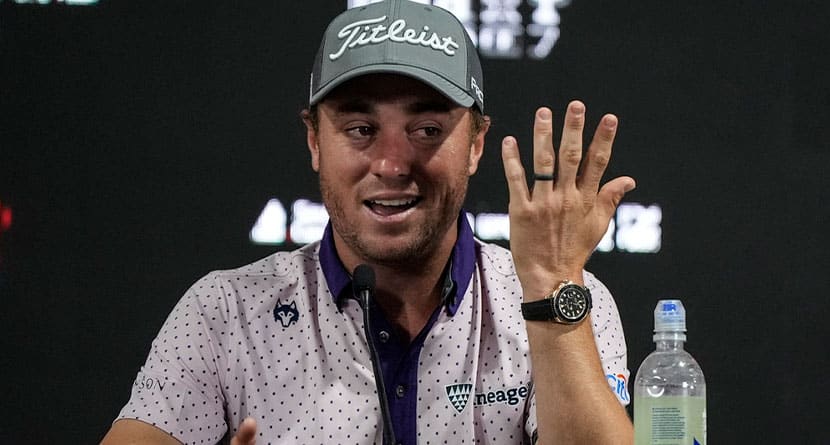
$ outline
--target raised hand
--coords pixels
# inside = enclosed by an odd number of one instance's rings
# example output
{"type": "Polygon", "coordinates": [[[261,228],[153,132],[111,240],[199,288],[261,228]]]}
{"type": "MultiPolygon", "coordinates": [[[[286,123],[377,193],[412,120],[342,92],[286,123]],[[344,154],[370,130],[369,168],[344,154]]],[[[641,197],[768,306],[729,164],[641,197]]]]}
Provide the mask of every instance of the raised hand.
{"type": "Polygon", "coordinates": [[[534,181],[532,188],[528,187],[516,139],[510,135],[502,141],[502,157],[509,190],[510,245],[519,278],[522,284],[526,301],[540,299],[556,287],[561,280],[582,281],[582,268],[607,229],[609,222],[624,194],[636,187],[631,177],[618,177],[600,186],[601,179],[609,162],[618,124],[616,116],[609,114],[602,117],[584,159],[582,139],[585,122],[585,105],[578,101],[573,101],[568,106],[558,154],[553,143],[553,122],[551,110],[543,107],[537,110],[534,123],[533,160],[534,181]]]}

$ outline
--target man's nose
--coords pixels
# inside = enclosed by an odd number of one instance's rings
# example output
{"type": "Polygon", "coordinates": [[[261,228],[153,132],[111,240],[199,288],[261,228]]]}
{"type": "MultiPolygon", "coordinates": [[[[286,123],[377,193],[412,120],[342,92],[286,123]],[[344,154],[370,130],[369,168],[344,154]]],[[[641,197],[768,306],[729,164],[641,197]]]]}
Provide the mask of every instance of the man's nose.
{"type": "Polygon", "coordinates": [[[415,158],[414,148],[408,139],[405,133],[396,133],[392,134],[383,134],[377,139],[373,150],[372,173],[379,177],[390,179],[408,177],[411,173],[412,165],[415,158]]]}

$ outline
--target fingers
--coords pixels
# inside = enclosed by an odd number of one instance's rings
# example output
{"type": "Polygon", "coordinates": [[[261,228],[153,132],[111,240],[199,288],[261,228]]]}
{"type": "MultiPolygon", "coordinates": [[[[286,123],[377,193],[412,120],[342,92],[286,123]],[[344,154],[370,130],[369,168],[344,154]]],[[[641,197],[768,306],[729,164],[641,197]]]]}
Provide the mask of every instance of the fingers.
{"type": "Polygon", "coordinates": [[[579,101],[572,101],[568,106],[566,113],[558,160],[557,183],[567,185],[575,184],[582,156],[582,137],[585,119],[585,107],[583,103],[579,101]]]}
{"type": "Polygon", "coordinates": [[[595,195],[599,188],[599,184],[610,160],[612,148],[618,125],[617,117],[608,113],[601,120],[596,130],[582,167],[582,171],[578,181],[578,185],[583,194],[591,195],[595,195]]]}
{"type": "Polygon", "coordinates": [[[231,441],[231,445],[255,445],[256,423],[254,419],[250,417],[246,417],[240,425],[239,429],[231,441]]]}
{"type": "MultiPolygon", "coordinates": [[[[583,202],[590,203],[596,199],[600,182],[609,162],[618,124],[618,118],[610,113],[602,117],[588,151],[583,161],[582,144],[586,110],[585,105],[579,101],[571,101],[566,111],[560,146],[558,153],[553,144],[553,122],[551,110],[545,107],[539,108],[535,116],[533,135],[533,173],[535,177],[532,198],[526,182],[525,172],[520,159],[518,145],[514,137],[508,136],[502,141],[502,156],[511,202],[517,203],[552,196],[555,189],[570,188],[578,188],[583,196],[583,202]],[[555,171],[556,181],[551,180],[555,171]]],[[[613,187],[606,191],[606,198],[619,195],[620,200],[628,187],[633,188],[633,179],[629,178],[620,189],[613,187]]]]}
{"type": "Polygon", "coordinates": [[[534,190],[536,193],[545,192],[552,190],[553,180],[555,172],[555,154],[553,144],[553,134],[552,113],[550,109],[546,108],[539,108],[536,113],[533,134],[533,166],[534,182],[547,181],[547,183],[541,184],[534,184],[534,190]]]}
{"type": "Polygon", "coordinates": [[[503,138],[502,145],[502,157],[504,170],[509,192],[509,201],[511,205],[521,202],[527,202],[529,195],[525,175],[525,171],[522,165],[516,139],[511,136],[503,138]]]}

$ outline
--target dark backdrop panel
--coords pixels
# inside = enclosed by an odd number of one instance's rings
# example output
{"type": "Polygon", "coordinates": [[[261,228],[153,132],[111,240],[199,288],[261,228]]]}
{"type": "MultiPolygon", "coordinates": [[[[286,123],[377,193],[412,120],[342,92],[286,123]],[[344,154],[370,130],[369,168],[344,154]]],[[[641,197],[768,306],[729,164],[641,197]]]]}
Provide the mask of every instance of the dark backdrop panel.
{"type": "MultiPolygon", "coordinates": [[[[92,7],[18,5],[0,1],[0,204],[14,209],[13,227],[0,235],[0,296],[8,309],[2,313],[6,362],[3,442],[92,443],[100,439],[127,398],[133,380],[162,321],[185,289],[206,271],[248,263],[279,248],[251,245],[247,234],[267,199],[319,198],[305,149],[303,128],[297,116],[307,98],[308,70],[324,25],[346,2],[273,2],[239,5],[233,2],[104,2],[92,7]]],[[[561,39],[544,61],[485,59],[487,107],[494,121],[479,174],[473,178],[467,208],[474,212],[507,210],[507,198],[499,154],[499,139],[514,133],[528,154],[533,110],[547,104],[559,114],[572,97],[585,100],[593,126],[603,112],[616,112],[622,122],[610,175],[630,174],[639,181],[629,200],[663,207],[662,248],[658,254],[597,253],[588,265],[616,294],[627,335],[632,375],[651,348],[651,315],[657,298],[680,297],[687,303],[690,348],[704,368],[708,386],[710,443],[823,443],[827,434],[827,315],[827,194],[829,78],[825,30],[830,8],[819,2],[630,2],[575,0],[561,11],[561,39]]]]}

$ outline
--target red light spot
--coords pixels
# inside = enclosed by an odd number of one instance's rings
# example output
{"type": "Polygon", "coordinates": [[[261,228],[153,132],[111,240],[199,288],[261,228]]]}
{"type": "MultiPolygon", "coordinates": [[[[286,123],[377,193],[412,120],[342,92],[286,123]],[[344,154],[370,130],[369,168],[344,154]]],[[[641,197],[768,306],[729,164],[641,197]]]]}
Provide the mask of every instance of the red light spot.
{"type": "Polygon", "coordinates": [[[11,208],[5,207],[0,207],[0,231],[4,231],[8,230],[11,226],[12,222],[12,212],[11,208]]]}

